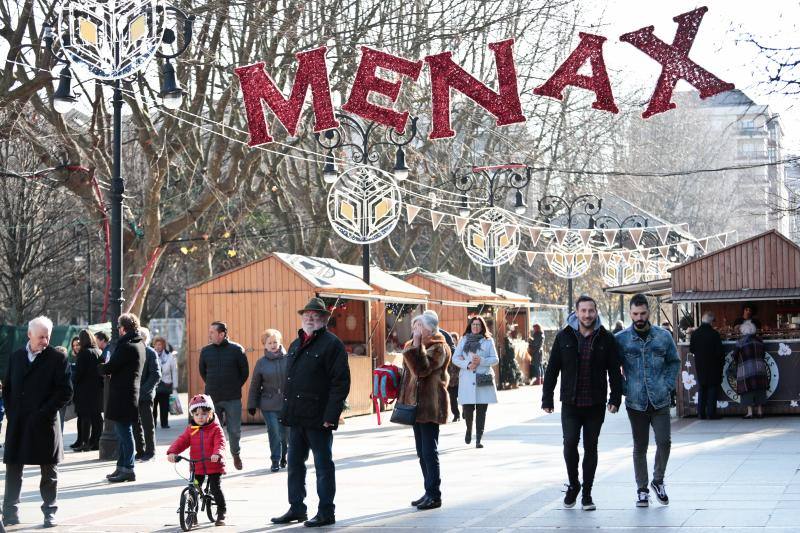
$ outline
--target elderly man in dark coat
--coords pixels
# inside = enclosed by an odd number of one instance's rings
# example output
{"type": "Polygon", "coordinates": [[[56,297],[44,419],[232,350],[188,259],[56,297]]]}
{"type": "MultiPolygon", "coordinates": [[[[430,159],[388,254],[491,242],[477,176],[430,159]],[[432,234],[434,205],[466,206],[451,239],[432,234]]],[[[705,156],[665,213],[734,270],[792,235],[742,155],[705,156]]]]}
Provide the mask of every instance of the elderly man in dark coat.
{"type": "Polygon", "coordinates": [[[145,346],[139,331],[139,321],[137,316],[131,313],[121,314],[118,320],[120,338],[108,363],[101,366],[102,373],[110,376],[108,402],[106,417],[114,422],[119,445],[119,454],[116,471],[106,477],[112,483],[136,480],[134,469],[134,446],[133,425],[139,418],[139,398],[140,382],[145,362],[145,346]]]}
{"type": "Polygon", "coordinates": [[[47,317],[40,316],[30,321],[28,327],[28,342],[26,347],[13,352],[9,358],[4,383],[3,394],[8,422],[5,442],[4,459],[6,471],[3,511],[5,525],[19,524],[18,510],[24,465],[39,465],[41,474],[40,491],[43,501],[44,527],[56,527],[58,462],[63,461],[63,440],[57,412],[71,400],[72,389],[67,358],[49,345],[53,324],[47,317]]]}
{"type": "Polygon", "coordinates": [[[716,419],[721,418],[716,414],[717,391],[722,382],[725,356],[720,335],[713,327],[715,317],[713,313],[707,311],[702,317],[700,326],[690,335],[690,352],[694,355],[698,386],[698,418],[703,419],[716,419]]]}
{"type": "Polygon", "coordinates": [[[302,318],[302,327],[297,338],[288,348],[288,370],[280,421],[290,427],[288,454],[288,492],[290,508],[284,515],[272,519],[273,523],[282,524],[298,521],[305,521],[305,527],[321,527],[335,523],[334,507],[335,485],[335,469],[332,457],[333,430],[337,429],[340,416],[350,389],[350,374],[347,355],[342,341],[326,328],[330,313],[321,299],[313,297],[306,306],[298,311],[302,318]],[[313,454],[316,474],[319,503],[318,514],[306,522],[305,488],[306,462],[310,450],[313,454]]]}

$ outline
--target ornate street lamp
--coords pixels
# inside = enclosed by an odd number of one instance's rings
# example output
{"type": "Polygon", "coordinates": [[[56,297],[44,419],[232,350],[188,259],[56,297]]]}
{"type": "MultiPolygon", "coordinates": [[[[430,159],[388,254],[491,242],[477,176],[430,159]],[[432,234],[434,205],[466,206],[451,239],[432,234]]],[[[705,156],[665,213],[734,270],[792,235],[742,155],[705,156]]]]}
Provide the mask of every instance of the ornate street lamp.
{"type": "MultiPolygon", "coordinates": [[[[563,197],[554,195],[547,195],[541,198],[538,202],[538,213],[548,220],[552,220],[559,211],[565,211],[567,229],[572,229],[573,225],[573,218],[580,216],[589,216],[589,229],[593,228],[594,220],[592,217],[600,212],[602,205],[602,200],[597,196],[593,194],[585,194],[573,198],[569,200],[563,197]]],[[[574,298],[573,297],[573,279],[568,277],[568,310],[572,311],[574,298]]]]}
{"type": "MultiPolygon", "coordinates": [[[[498,165],[470,168],[467,172],[456,170],[453,174],[453,182],[456,189],[462,193],[459,210],[460,217],[468,217],[470,213],[470,195],[479,197],[489,210],[489,215],[486,214],[486,208],[482,209],[487,219],[495,219],[492,212],[497,204],[503,204],[509,192],[513,190],[515,199],[514,209],[516,214],[521,215],[525,213],[526,207],[523,192],[531,182],[532,172],[531,168],[523,164],[513,164],[498,165]]],[[[493,293],[497,292],[497,284],[496,280],[497,268],[495,261],[497,257],[497,247],[494,238],[486,238],[488,257],[486,263],[490,270],[490,285],[493,293]]]]}
{"type": "MultiPolygon", "coordinates": [[[[406,167],[404,147],[414,139],[417,133],[417,118],[412,116],[410,126],[403,134],[399,134],[393,129],[372,122],[364,123],[345,114],[337,113],[336,117],[340,123],[340,127],[315,134],[318,144],[327,151],[323,168],[323,181],[334,186],[344,174],[355,180],[361,192],[368,193],[374,188],[381,188],[375,181],[395,189],[397,184],[383,184],[386,179],[400,181],[407,179],[410,170],[406,167]],[[353,168],[346,169],[340,174],[336,167],[334,152],[341,149],[350,151],[350,159],[356,167],[363,167],[356,178],[351,177],[353,168]],[[380,147],[394,148],[395,152],[394,165],[391,176],[377,168],[381,158],[380,147]],[[368,167],[376,167],[374,174],[368,167]],[[377,176],[377,180],[372,179],[377,176]]],[[[370,243],[376,240],[367,234],[369,230],[348,234],[348,241],[362,244],[362,253],[363,281],[368,284],[370,280],[370,243]]],[[[366,223],[367,214],[372,208],[370,201],[366,198],[358,198],[358,210],[366,223]]],[[[387,231],[382,231],[378,238],[385,237],[387,231]]],[[[396,205],[380,208],[385,211],[396,205]]],[[[380,206],[389,206],[381,202],[380,206]]]]}

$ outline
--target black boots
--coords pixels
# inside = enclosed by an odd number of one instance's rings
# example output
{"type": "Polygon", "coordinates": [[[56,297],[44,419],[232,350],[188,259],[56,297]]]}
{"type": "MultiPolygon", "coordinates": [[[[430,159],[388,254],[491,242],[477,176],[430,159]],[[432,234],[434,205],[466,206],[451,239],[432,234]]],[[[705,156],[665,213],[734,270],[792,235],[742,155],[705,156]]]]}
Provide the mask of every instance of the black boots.
{"type": "Polygon", "coordinates": [[[464,419],[467,427],[465,437],[465,443],[470,444],[472,440],[472,424],[473,418],[471,413],[469,414],[464,413],[464,419]]]}

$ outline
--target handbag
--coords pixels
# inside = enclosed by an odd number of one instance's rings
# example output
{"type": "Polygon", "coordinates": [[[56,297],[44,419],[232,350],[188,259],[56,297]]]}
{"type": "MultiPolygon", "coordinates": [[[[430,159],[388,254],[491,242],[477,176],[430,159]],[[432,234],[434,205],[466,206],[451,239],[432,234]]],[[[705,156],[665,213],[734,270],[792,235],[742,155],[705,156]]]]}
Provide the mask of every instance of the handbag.
{"type": "Polygon", "coordinates": [[[487,374],[476,374],[476,386],[480,387],[485,386],[494,386],[494,378],[491,374],[485,373],[487,374]]]}
{"type": "MultiPolygon", "coordinates": [[[[416,422],[417,413],[418,395],[419,379],[417,379],[415,390],[415,402],[413,405],[396,402],[390,418],[390,422],[405,425],[414,425],[416,422]]],[[[406,372],[403,374],[410,374],[410,372],[406,372]]]]}
{"type": "Polygon", "coordinates": [[[182,415],[183,411],[181,403],[179,397],[175,394],[171,394],[169,400],[169,411],[171,415],[182,415]]]}

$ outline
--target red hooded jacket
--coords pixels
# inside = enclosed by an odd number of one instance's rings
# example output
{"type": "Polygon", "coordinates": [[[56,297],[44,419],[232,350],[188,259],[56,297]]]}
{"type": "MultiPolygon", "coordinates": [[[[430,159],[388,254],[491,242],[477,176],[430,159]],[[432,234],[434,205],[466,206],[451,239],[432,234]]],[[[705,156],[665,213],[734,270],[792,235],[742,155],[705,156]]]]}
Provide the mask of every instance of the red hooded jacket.
{"type": "Polygon", "coordinates": [[[203,426],[189,425],[185,430],[172,444],[167,451],[167,455],[180,453],[190,447],[190,459],[195,460],[205,459],[204,461],[195,465],[195,471],[196,475],[219,474],[225,474],[224,456],[226,444],[223,430],[215,415],[213,419],[203,426]],[[210,457],[216,454],[220,456],[220,462],[211,462],[210,457]]]}

